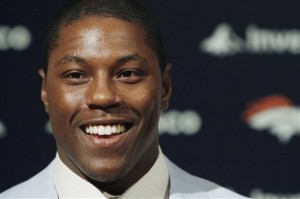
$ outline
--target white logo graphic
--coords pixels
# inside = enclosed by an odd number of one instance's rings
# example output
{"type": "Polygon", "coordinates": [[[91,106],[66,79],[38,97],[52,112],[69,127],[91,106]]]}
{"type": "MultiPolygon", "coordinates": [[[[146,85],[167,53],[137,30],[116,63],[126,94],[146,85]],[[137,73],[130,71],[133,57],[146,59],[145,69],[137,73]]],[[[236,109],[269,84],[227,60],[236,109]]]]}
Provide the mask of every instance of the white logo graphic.
{"type": "Polygon", "coordinates": [[[44,127],[44,129],[47,134],[51,134],[52,136],[53,133],[50,121],[47,121],[44,127]]]}
{"type": "Polygon", "coordinates": [[[231,25],[225,24],[227,23],[223,23],[219,25],[218,25],[215,30],[210,37],[206,39],[201,43],[200,48],[205,52],[213,55],[220,56],[224,56],[233,55],[239,52],[243,51],[244,45],[244,41],[236,35],[230,26],[231,25]]]}
{"type": "Polygon", "coordinates": [[[27,49],[30,46],[32,38],[31,35],[30,31],[25,27],[20,25],[12,28],[8,27],[10,26],[6,26],[2,25],[4,26],[0,26],[0,51],[5,51],[11,49],[15,50],[20,51],[27,49]]]}
{"type": "Polygon", "coordinates": [[[193,135],[197,133],[198,133],[202,126],[202,120],[199,114],[196,112],[192,110],[188,110],[181,112],[174,110],[169,110],[171,111],[161,113],[159,124],[159,130],[160,134],[168,133],[169,134],[173,135],[177,135],[181,133],[187,135],[193,135]]]}
{"type": "Polygon", "coordinates": [[[300,54],[300,30],[293,29],[289,30],[264,29],[260,28],[256,25],[251,24],[246,27],[245,34],[245,40],[238,36],[230,25],[226,23],[221,23],[216,27],[211,36],[210,36],[202,41],[199,46],[201,51],[215,56],[221,57],[233,55],[239,53],[262,54],[270,54],[274,53],[279,54],[287,53],[294,54],[300,54]]]}
{"type": "Polygon", "coordinates": [[[272,135],[276,136],[281,143],[286,144],[289,142],[292,137],[296,135],[300,135],[300,108],[292,105],[292,102],[284,96],[279,96],[273,95],[275,96],[269,96],[261,99],[251,105],[246,111],[245,115],[245,119],[251,128],[258,130],[268,130],[272,135]]]}
{"type": "Polygon", "coordinates": [[[2,138],[6,136],[7,134],[7,130],[3,122],[0,120],[0,138],[2,138]]]}
{"type": "Polygon", "coordinates": [[[290,194],[270,193],[266,193],[262,191],[259,189],[253,189],[250,194],[250,197],[254,199],[299,199],[300,197],[300,193],[290,194]]]}

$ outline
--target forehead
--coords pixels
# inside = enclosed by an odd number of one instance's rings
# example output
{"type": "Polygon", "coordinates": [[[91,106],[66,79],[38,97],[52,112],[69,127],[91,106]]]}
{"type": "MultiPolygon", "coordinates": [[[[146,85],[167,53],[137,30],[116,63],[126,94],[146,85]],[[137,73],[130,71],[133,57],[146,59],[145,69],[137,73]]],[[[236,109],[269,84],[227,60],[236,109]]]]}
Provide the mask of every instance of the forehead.
{"type": "Polygon", "coordinates": [[[127,53],[126,51],[133,51],[130,53],[139,53],[144,54],[150,59],[155,59],[157,62],[157,56],[153,49],[146,42],[144,29],[139,24],[127,21],[112,17],[98,16],[89,16],[61,26],[56,46],[50,54],[50,63],[54,53],[57,54],[67,53],[71,54],[84,53],[88,52],[91,56],[93,52],[95,56],[105,53],[109,54],[127,53]]]}
{"type": "Polygon", "coordinates": [[[137,23],[113,17],[101,16],[88,16],[72,21],[68,23],[64,23],[60,28],[58,32],[58,42],[62,41],[60,40],[70,39],[79,35],[82,37],[94,36],[102,37],[102,39],[106,39],[109,37],[122,38],[126,38],[135,41],[146,43],[146,36],[144,29],[137,23]]]}

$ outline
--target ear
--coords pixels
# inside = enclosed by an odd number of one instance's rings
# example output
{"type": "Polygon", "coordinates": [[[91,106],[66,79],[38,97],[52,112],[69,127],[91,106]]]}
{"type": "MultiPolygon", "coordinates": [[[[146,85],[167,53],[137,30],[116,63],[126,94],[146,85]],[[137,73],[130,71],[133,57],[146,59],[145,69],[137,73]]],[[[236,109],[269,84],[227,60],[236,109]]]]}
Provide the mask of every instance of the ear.
{"type": "Polygon", "coordinates": [[[43,101],[45,109],[45,110],[48,114],[48,100],[46,86],[46,74],[44,69],[39,69],[39,71],[38,72],[42,79],[41,95],[41,100],[43,101]]]}
{"type": "Polygon", "coordinates": [[[171,72],[172,65],[171,64],[167,64],[164,71],[162,73],[162,93],[161,106],[161,110],[165,110],[167,109],[169,105],[169,101],[171,96],[172,90],[171,72]]]}

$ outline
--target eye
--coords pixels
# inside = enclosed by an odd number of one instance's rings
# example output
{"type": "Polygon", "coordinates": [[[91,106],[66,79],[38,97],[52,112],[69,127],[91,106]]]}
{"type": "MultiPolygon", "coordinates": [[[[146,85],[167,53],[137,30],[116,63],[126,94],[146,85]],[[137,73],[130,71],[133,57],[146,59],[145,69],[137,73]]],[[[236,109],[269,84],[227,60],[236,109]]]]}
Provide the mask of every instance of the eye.
{"type": "Polygon", "coordinates": [[[82,79],[86,77],[82,74],[83,73],[78,72],[73,72],[66,75],[66,77],[70,79],[82,79]]]}
{"type": "Polygon", "coordinates": [[[134,76],[138,76],[138,73],[135,71],[123,71],[120,75],[119,73],[119,78],[126,78],[134,76]]]}
{"type": "Polygon", "coordinates": [[[120,72],[116,77],[118,79],[123,82],[128,83],[136,83],[142,80],[144,76],[142,71],[138,70],[124,70],[120,72]]]}
{"type": "Polygon", "coordinates": [[[65,79],[67,83],[72,85],[72,84],[76,85],[78,84],[82,84],[88,81],[89,79],[86,73],[85,73],[81,71],[68,71],[70,72],[66,72],[63,76],[65,79]]]}

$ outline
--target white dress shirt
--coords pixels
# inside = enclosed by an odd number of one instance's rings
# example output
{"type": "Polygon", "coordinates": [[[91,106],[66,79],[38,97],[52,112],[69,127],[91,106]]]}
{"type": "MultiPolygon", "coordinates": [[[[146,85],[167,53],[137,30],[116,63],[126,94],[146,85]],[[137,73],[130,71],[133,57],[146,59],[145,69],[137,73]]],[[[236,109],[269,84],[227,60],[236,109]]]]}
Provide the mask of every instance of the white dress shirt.
{"type": "Polygon", "coordinates": [[[138,181],[134,184],[120,196],[113,196],[107,193],[102,192],[92,184],[80,177],[72,171],[63,163],[58,154],[55,159],[55,164],[53,180],[58,195],[60,199],[67,198],[93,198],[104,199],[111,198],[115,197],[123,199],[128,198],[134,199],[147,198],[155,198],[159,199],[167,198],[169,193],[169,187],[168,189],[169,179],[169,173],[167,165],[164,157],[160,149],[159,154],[157,159],[151,169],[138,181]]]}

